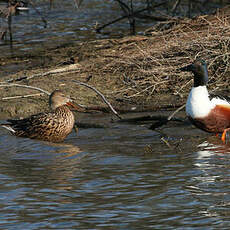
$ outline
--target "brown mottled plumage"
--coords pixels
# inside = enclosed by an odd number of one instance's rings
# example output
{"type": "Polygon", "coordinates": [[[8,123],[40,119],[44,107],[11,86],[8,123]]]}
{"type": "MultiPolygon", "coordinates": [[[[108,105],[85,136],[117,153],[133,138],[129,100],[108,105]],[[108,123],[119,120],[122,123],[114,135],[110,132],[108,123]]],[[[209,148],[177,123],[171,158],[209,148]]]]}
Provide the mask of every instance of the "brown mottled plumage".
{"type": "Polygon", "coordinates": [[[45,113],[41,113],[34,115],[30,116],[30,117],[18,120],[6,120],[10,123],[8,124],[1,125],[12,132],[12,134],[19,137],[25,137],[33,139],[36,139],[53,142],[61,142],[65,139],[68,134],[70,134],[74,126],[75,121],[74,116],[69,107],[73,107],[75,106],[71,103],[71,99],[67,97],[59,90],[55,90],[49,97],[49,103],[52,110],[53,111],[45,113]]]}

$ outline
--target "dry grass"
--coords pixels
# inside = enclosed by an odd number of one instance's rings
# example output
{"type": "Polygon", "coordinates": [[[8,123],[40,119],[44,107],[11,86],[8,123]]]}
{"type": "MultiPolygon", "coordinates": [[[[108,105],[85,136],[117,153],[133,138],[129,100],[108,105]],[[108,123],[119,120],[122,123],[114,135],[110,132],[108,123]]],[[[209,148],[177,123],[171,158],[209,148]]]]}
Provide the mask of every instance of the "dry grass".
{"type": "MultiPolygon", "coordinates": [[[[186,94],[192,85],[192,79],[189,73],[182,73],[179,68],[194,61],[198,57],[207,61],[210,77],[209,85],[211,89],[215,91],[229,89],[229,73],[230,69],[229,65],[230,57],[230,7],[217,11],[215,15],[207,15],[198,17],[193,19],[176,20],[168,23],[174,24],[171,28],[161,31],[154,29],[151,32],[151,36],[147,38],[134,39],[132,38],[128,41],[121,40],[119,49],[104,51],[104,58],[101,59],[101,63],[96,63],[101,67],[97,69],[97,74],[104,75],[109,73],[120,76],[119,89],[110,92],[113,96],[126,98],[128,99],[137,97],[146,99],[150,98],[157,93],[169,93],[174,95],[178,95],[182,97],[186,94]]],[[[93,71],[95,74],[95,65],[91,65],[93,71]]]]}
{"type": "MultiPolygon", "coordinates": [[[[224,91],[229,90],[230,80],[229,76],[230,72],[230,7],[219,10],[215,15],[206,15],[191,19],[172,20],[166,25],[167,29],[162,30],[162,23],[148,32],[150,36],[139,36],[127,37],[120,39],[111,39],[99,40],[91,42],[85,42],[81,44],[67,47],[51,49],[41,54],[42,59],[51,61],[46,63],[46,67],[33,68],[28,64],[29,71],[24,70],[15,74],[14,76],[5,76],[2,81],[13,78],[21,77],[25,75],[30,76],[39,73],[43,73],[61,67],[56,63],[61,63],[70,57],[74,57],[79,67],[78,72],[61,75],[56,75],[46,76],[31,79],[26,84],[44,89],[50,92],[56,88],[61,88],[77,99],[80,104],[89,105],[100,105],[100,100],[94,93],[83,87],[77,87],[70,83],[73,79],[86,82],[88,77],[92,75],[88,83],[96,88],[106,96],[116,109],[120,109],[125,111],[129,111],[136,107],[139,111],[156,110],[181,106],[186,100],[189,90],[193,83],[191,74],[179,71],[181,67],[191,63],[198,57],[207,61],[210,78],[209,85],[209,89],[215,91],[224,91]]],[[[42,106],[46,106],[46,97],[43,101],[40,99],[32,98],[27,100],[15,101],[14,106],[5,102],[0,107],[0,112],[6,112],[12,116],[21,115],[29,112],[28,105],[32,113],[40,111],[42,106]]],[[[24,91],[17,89],[6,89],[0,91],[0,97],[24,95],[24,91]]],[[[21,62],[31,62],[32,57],[23,57],[21,62]]],[[[32,61],[40,60],[40,54],[32,61]]],[[[26,91],[27,93],[31,94],[35,91],[26,91]]]]}

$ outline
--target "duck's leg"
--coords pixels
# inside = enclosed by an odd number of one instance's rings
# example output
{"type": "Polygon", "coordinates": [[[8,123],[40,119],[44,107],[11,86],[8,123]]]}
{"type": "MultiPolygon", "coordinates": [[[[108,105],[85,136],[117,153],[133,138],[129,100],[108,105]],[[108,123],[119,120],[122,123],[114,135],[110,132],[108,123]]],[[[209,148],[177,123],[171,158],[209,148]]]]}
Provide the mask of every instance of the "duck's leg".
{"type": "Polygon", "coordinates": [[[224,130],[222,134],[221,139],[223,142],[224,143],[226,143],[226,135],[227,133],[230,129],[230,128],[228,128],[224,130]]]}

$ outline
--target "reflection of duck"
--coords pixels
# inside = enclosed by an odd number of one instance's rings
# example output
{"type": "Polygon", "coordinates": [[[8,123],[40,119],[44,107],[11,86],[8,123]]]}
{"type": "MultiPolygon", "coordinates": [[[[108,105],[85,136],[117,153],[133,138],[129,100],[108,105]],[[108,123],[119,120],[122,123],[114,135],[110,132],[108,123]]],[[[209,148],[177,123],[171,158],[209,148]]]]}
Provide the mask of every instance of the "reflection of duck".
{"type": "Polygon", "coordinates": [[[190,65],[186,66],[181,69],[183,71],[191,71],[194,75],[194,85],[189,94],[186,105],[186,112],[189,118],[194,125],[199,128],[207,132],[213,133],[217,134],[222,133],[222,141],[225,142],[226,134],[227,131],[230,130],[230,100],[226,98],[218,96],[211,97],[208,92],[206,85],[208,81],[208,75],[207,66],[204,61],[197,61],[190,65]]]}
{"type": "Polygon", "coordinates": [[[49,101],[50,106],[52,110],[51,112],[43,113],[36,114],[24,119],[16,120],[6,120],[10,123],[1,125],[10,131],[13,135],[20,137],[25,137],[33,139],[36,139],[53,142],[62,142],[66,137],[72,130],[74,126],[75,121],[74,116],[69,107],[78,108],[73,104],[71,103],[71,99],[67,97],[59,90],[55,90],[50,96],[49,101]]]}

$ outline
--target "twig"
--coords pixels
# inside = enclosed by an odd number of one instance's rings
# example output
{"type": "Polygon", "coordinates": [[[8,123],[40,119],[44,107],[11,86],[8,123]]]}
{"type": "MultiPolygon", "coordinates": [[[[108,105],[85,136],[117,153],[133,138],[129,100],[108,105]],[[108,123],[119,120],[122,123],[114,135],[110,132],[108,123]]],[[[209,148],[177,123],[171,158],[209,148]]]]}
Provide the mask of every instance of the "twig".
{"type": "Polygon", "coordinates": [[[173,15],[174,15],[181,1],[182,0],[176,0],[176,1],[173,6],[171,11],[173,15]]]}
{"type": "Polygon", "coordinates": [[[169,148],[173,148],[172,147],[167,140],[163,137],[161,137],[161,139],[169,148]]]}
{"type": "MultiPolygon", "coordinates": [[[[53,74],[59,74],[69,72],[73,72],[79,69],[79,64],[70,64],[72,65],[68,65],[67,67],[55,69],[44,73],[39,73],[29,76],[24,76],[14,79],[12,78],[5,81],[5,82],[10,83],[18,81],[27,80],[37,77],[43,77],[53,74]]],[[[3,83],[2,81],[1,83],[3,83]]]]}
{"type": "MultiPolygon", "coordinates": [[[[150,129],[155,130],[155,129],[167,124],[169,121],[172,121],[172,119],[175,115],[177,113],[185,107],[185,104],[183,105],[178,108],[171,114],[167,117],[163,117],[158,121],[157,122],[152,124],[150,127],[150,129]]],[[[177,119],[176,120],[177,122],[177,119]]]]}
{"type": "Polygon", "coordinates": [[[129,5],[127,5],[123,2],[120,0],[114,0],[118,2],[121,8],[126,15],[127,13],[127,17],[130,13],[130,8],[127,6],[129,5]]]}
{"type": "Polygon", "coordinates": [[[184,108],[185,108],[186,104],[183,105],[178,108],[169,116],[168,116],[167,120],[170,121],[175,115],[177,113],[184,108]]]}
{"type": "Polygon", "coordinates": [[[16,99],[23,98],[33,97],[36,96],[41,96],[45,94],[43,93],[38,93],[36,94],[31,94],[18,96],[6,97],[0,99],[5,100],[16,99]]]}
{"type": "Polygon", "coordinates": [[[0,84],[0,87],[20,87],[32,89],[37,90],[44,93],[48,95],[49,95],[51,94],[47,91],[37,87],[24,85],[16,84],[0,84]]]}
{"type": "Polygon", "coordinates": [[[80,8],[81,4],[84,0],[74,0],[75,4],[78,9],[80,8]]]}
{"type": "MultiPolygon", "coordinates": [[[[111,21],[111,22],[105,24],[97,28],[96,27],[96,32],[98,32],[98,33],[103,29],[108,26],[117,22],[126,18],[128,18],[131,16],[128,14],[125,15],[120,17],[116,19],[111,21]]],[[[145,11],[148,11],[149,9],[149,7],[141,9],[137,11],[135,11],[133,12],[132,17],[136,17],[139,14],[145,11]]],[[[151,7],[151,9],[153,9],[157,7],[159,7],[167,3],[169,1],[164,1],[164,2],[157,4],[151,7]]]]}
{"type": "Polygon", "coordinates": [[[81,82],[77,80],[72,80],[72,82],[76,83],[76,84],[84,86],[91,89],[97,93],[109,107],[114,114],[120,119],[122,119],[122,118],[115,110],[112,106],[106,99],[104,95],[95,88],[85,83],[81,82]]]}

